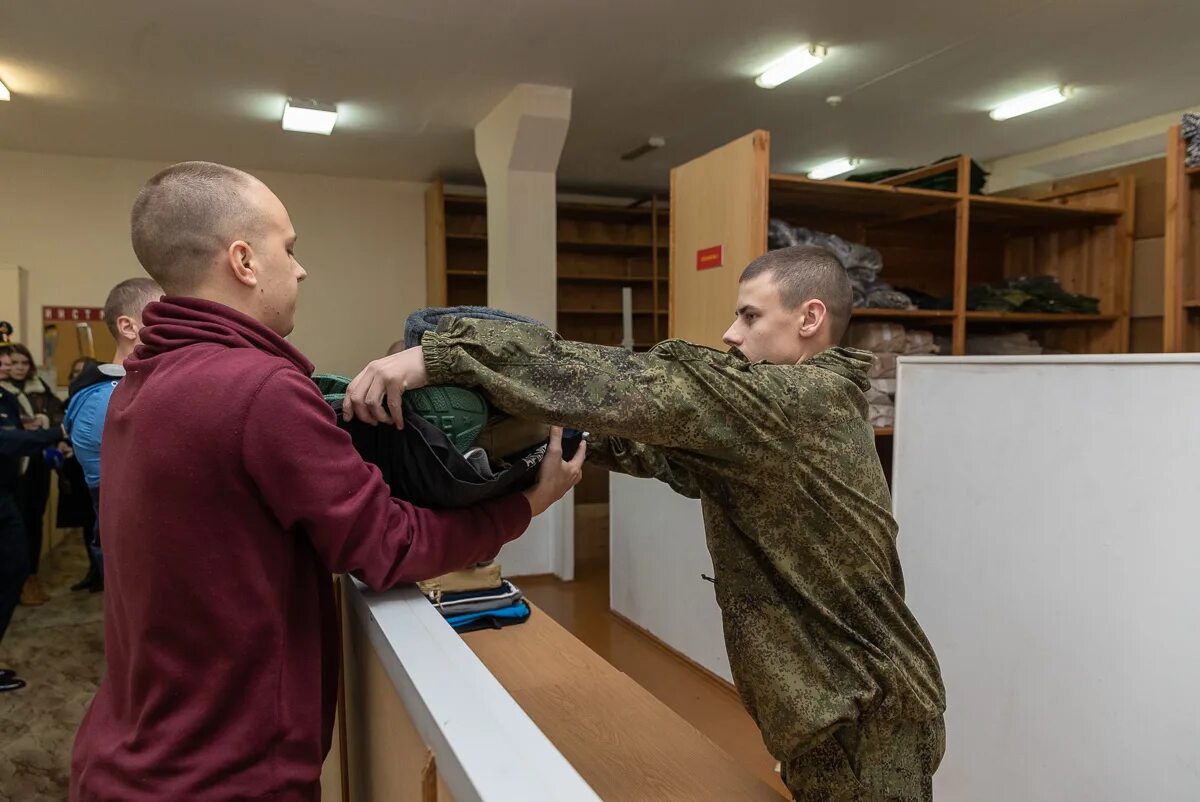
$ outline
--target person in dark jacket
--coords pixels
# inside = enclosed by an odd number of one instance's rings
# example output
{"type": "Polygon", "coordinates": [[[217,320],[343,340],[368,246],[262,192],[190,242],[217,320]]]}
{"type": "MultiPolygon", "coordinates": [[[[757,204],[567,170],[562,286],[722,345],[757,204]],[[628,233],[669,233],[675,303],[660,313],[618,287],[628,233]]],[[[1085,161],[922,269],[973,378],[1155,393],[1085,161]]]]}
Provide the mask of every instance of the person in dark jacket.
{"type": "Polygon", "coordinates": [[[105,675],[75,738],[70,798],[78,802],[259,799],[280,802],[318,802],[322,763],[330,747],[341,646],[330,573],[350,573],[375,589],[421,580],[488,560],[580,479],[583,449],[570,464],[561,458],[561,431],[555,441],[557,456],[543,460],[537,484],[529,490],[463,509],[432,511],[390,497],[379,471],[362,460],[311,377],[313,366],[286,338],[293,328],[299,284],[307,274],[295,255],[296,233],[281,201],[260,181],[238,169],[192,161],[162,170],[142,188],[132,210],[132,240],[137,259],[168,295],[144,309],[141,341],[110,401],[101,452],[105,486],[100,511],[105,553],[105,675]]]}
{"type": "MultiPolygon", "coordinates": [[[[16,497],[22,516],[28,541],[28,554],[30,573],[22,593],[21,603],[34,606],[44,604],[49,598],[42,587],[39,576],[40,558],[43,546],[43,527],[49,496],[52,469],[46,460],[38,458],[26,461],[17,486],[16,497]]],[[[0,385],[16,397],[21,407],[26,429],[58,430],[63,420],[64,406],[52,387],[38,375],[38,368],[30,350],[23,344],[15,343],[11,345],[12,365],[7,378],[0,385]]]]}
{"type": "MultiPolygon", "coordinates": [[[[54,446],[65,438],[62,427],[44,429],[26,430],[22,424],[23,412],[16,397],[0,387],[0,643],[3,638],[19,600],[29,572],[28,540],[22,515],[17,505],[15,496],[22,459],[42,460],[41,452],[46,448],[54,446]]],[[[0,667],[0,692],[16,690],[26,685],[11,669],[0,667]]],[[[0,349],[0,361],[10,356],[7,349],[0,349]]]]}
{"type": "MultiPolygon", "coordinates": [[[[73,447],[64,445],[65,460],[59,470],[59,494],[56,521],[59,528],[81,528],[82,540],[89,562],[88,572],[83,579],[71,586],[72,591],[102,589],[96,584],[102,575],[97,559],[97,554],[90,546],[95,530],[95,512],[86,481],[83,468],[73,447]]],[[[68,378],[68,386],[74,383],[85,370],[92,370],[99,366],[99,361],[92,357],[80,357],[73,361],[68,378]]],[[[67,401],[69,407],[71,396],[67,401]]]]}

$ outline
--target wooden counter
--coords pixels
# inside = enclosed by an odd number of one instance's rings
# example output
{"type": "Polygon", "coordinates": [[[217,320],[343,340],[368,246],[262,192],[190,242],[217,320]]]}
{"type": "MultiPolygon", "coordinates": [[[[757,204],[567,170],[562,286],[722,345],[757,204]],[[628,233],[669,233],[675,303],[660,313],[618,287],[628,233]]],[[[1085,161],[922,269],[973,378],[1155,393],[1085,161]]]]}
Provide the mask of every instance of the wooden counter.
{"type": "Polygon", "coordinates": [[[529,621],[519,626],[468,633],[462,638],[511,696],[599,796],[607,802],[661,800],[759,800],[777,802],[782,797],[743,768],[728,755],[634,681],[607,663],[536,607],[529,621]]]}
{"type": "Polygon", "coordinates": [[[550,802],[695,800],[780,802],[781,797],[633,680],[617,670],[538,609],[524,625],[457,635],[414,586],[377,594],[366,592],[357,582],[343,582],[343,663],[345,686],[337,760],[346,783],[343,795],[332,780],[324,790],[326,802],[550,802]]]}

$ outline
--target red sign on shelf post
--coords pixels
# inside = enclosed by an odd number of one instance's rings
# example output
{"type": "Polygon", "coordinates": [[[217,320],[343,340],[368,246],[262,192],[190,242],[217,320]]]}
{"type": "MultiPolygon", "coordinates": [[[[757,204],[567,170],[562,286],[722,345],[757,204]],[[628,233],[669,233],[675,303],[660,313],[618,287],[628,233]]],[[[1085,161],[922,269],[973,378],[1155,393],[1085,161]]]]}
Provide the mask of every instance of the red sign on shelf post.
{"type": "Polygon", "coordinates": [[[43,306],[43,320],[47,322],[70,321],[86,322],[103,320],[103,309],[94,307],[77,307],[43,306]]]}
{"type": "Polygon", "coordinates": [[[710,247],[698,250],[697,254],[696,267],[697,270],[704,270],[723,266],[723,245],[717,245],[710,247]]]}

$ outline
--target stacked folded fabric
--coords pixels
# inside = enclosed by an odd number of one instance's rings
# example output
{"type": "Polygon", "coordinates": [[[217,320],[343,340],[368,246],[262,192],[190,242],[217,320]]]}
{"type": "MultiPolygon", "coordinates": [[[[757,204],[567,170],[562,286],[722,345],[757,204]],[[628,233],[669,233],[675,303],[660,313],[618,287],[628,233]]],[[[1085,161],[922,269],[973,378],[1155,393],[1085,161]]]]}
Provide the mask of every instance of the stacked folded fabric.
{"type": "Polygon", "coordinates": [[[894,426],[897,358],[904,355],[917,355],[938,354],[940,350],[931,331],[907,330],[901,324],[881,322],[852,323],[847,335],[847,345],[873,352],[875,359],[868,375],[872,387],[865,393],[869,406],[868,416],[872,425],[877,428],[894,426]]]}
{"type": "Polygon", "coordinates": [[[1200,114],[1188,112],[1183,115],[1182,124],[1182,134],[1186,143],[1185,163],[1187,167],[1195,167],[1200,166],[1200,114]]]}
{"type": "Polygon", "coordinates": [[[419,588],[454,629],[460,633],[484,629],[495,629],[524,622],[530,617],[531,611],[520,590],[510,582],[502,578],[500,565],[494,562],[483,564],[418,583],[419,588]]]}
{"type": "Polygon", "coordinates": [[[878,278],[884,264],[879,251],[866,245],[848,241],[839,236],[789,224],[781,219],[770,219],[768,230],[768,246],[771,250],[798,245],[807,245],[821,247],[833,254],[841,263],[846,270],[852,286],[855,307],[902,309],[915,308],[911,298],[878,278]]]}

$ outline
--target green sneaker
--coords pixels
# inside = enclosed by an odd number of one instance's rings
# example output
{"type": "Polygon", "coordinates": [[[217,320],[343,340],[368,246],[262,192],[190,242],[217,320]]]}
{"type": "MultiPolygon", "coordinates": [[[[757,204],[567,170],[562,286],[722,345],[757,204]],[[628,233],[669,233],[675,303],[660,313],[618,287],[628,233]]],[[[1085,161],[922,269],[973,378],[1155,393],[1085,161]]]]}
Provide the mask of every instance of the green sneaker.
{"type": "Polygon", "coordinates": [[[435,386],[408,392],[404,396],[404,404],[412,411],[424,418],[443,432],[460,453],[470,450],[488,421],[489,413],[487,404],[481,393],[455,386],[435,386]]]}
{"type": "MultiPolygon", "coordinates": [[[[409,411],[419,415],[443,432],[458,452],[463,453],[471,449],[488,421],[489,413],[486,401],[480,393],[456,386],[439,386],[419,389],[405,393],[404,404],[409,411]]],[[[312,378],[327,401],[336,411],[340,411],[345,392],[351,379],[333,374],[314,374],[312,378]]]]}

